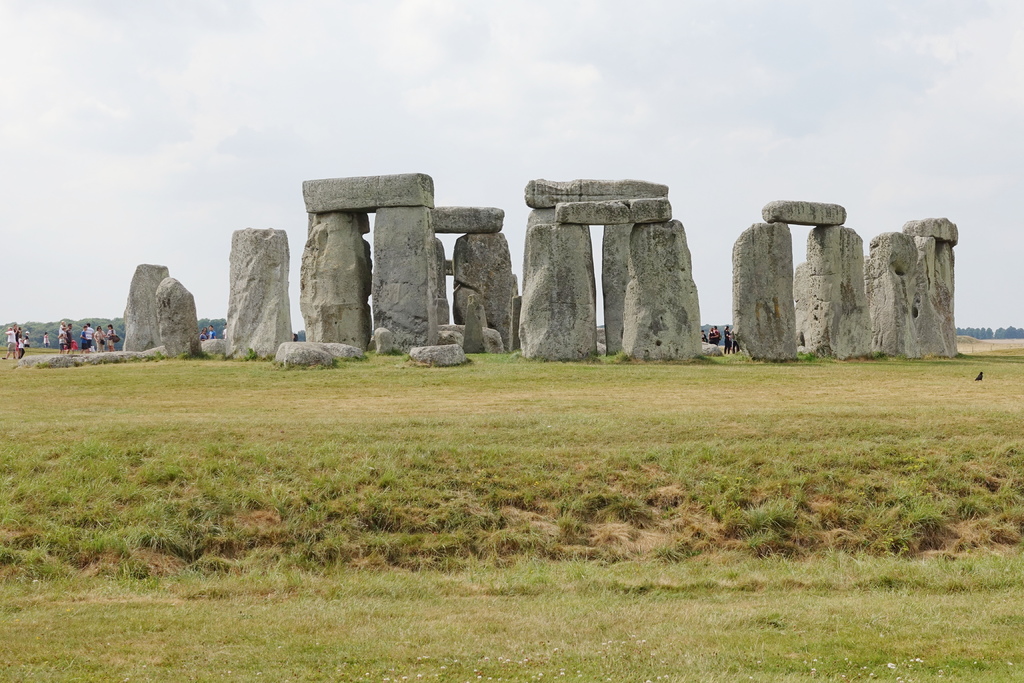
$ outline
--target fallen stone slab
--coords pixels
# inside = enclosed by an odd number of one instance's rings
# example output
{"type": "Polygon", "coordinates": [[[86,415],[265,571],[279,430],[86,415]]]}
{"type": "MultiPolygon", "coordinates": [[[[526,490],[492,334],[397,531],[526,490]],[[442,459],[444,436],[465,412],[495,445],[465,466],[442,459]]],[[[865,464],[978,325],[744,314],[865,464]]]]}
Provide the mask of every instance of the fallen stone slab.
{"type": "Polygon", "coordinates": [[[723,356],[723,352],[722,347],[718,345],[714,345],[706,342],[702,342],[702,355],[707,356],[723,356]]]}
{"type": "Polygon", "coordinates": [[[436,207],[433,211],[433,225],[435,234],[486,234],[497,233],[502,230],[505,213],[503,209],[491,207],[436,207]]]}
{"type": "Polygon", "coordinates": [[[158,356],[168,356],[167,351],[165,346],[161,345],[160,346],[154,347],[141,352],[144,357],[151,358],[158,356]]]}
{"type": "Polygon", "coordinates": [[[467,359],[463,350],[460,346],[453,344],[439,345],[416,347],[410,349],[409,356],[414,361],[440,367],[456,366],[466,363],[467,359]]]}
{"type": "Polygon", "coordinates": [[[767,223],[778,222],[797,225],[818,226],[843,225],[846,221],[847,213],[845,208],[837,204],[818,203],[802,201],[793,201],[782,200],[770,202],[762,208],[762,219],[767,223]]]}
{"type": "Polygon", "coordinates": [[[209,339],[201,341],[201,349],[203,353],[211,355],[226,355],[227,349],[226,340],[218,338],[219,339],[209,339]]]}
{"type": "MultiPolygon", "coordinates": [[[[483,353],[497,354],[504,353],[505,350],[500,333],[496,330],[492,328],[483,328],[483,353]]],[[[458,339],[459,346],[463,346],[465,335],[465,325],[459,324],[451,324],[447,325],[439,326],[439,341],[442,334],[451,335],[447,337],[450,341],[445,343],[457,343],[452,339],[458,339]]]]}
{"type": "Polygon", "coordinates": [[[291,366],[333,366],[334,357],[331,352],[327,350],[326,345],[318,342],[286,342],[279,345],[274,358],[275,361],[282,364],[286,367],[291,366]]]}
{"type": "Polygon", "coordinates": [[[552,208],[562,202],[582,202],[667,197],[669,187],[666,185],[637,180],[604,180],[582,179],[562,182],[537,179],[529,181],[525,189],[526,204],[531,208],[538,209],[552,208]]]}
{"type": "Polygon", "coordinates": [[[35,367],[58,368],[76,367],[83,365],[94,365],[120,363],[146,360],[150,357],[141,352],[134,352],[116,351],[87,354],[42,354],[27,356],[19,360],[18,367],[35,367]]]}
{"type": "Polygon", "coordinates": [[[403,174],[311,180],[303,182],[303,195],[307,213],[320,213],[336,211],[373,212],[380,208],[391,207],[434,207],[434,186],[432,178],[424,173],[403,174]]]}
{"type": "Polygon", "coordinates": [[[919,220],[908,221],[902,228],[903,233],[912,237],[931,237],[939,241],[949,242],[952,246],[956,246],[958,242],[958,226],[947,218],[928,218],[919,220]]]}
{"type": "Polygon", "coordinates": [[[464,337],[463,333],[455,330],[444,329],[442,328],[450,327],[449,325],[439,326],[438,337],[438,345],[445,345],[456,344],[462,347],[464,344],[464,337]]]}
{"type": "Polygon", "coordinates": [[[322,342],[321,345],[335,358],[364,358],[364,351],[358,347],[341,343],[322,342]]]}
{"type": "Polygon", "coordinates": [[[600,225],[659,223],[672,220],[672,209],[668,198],[612,201],[576,202],[559,203],[555,208],[555,222],[565,224],[600,225]]]}

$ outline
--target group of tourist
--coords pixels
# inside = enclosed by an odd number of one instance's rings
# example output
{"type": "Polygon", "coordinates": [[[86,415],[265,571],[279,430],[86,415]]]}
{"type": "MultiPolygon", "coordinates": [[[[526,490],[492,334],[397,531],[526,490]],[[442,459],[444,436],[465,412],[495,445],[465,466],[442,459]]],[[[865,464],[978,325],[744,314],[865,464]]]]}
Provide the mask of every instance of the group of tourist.
{"type": "Polygon", "coordinates": [[[25,353],[25,348],[29,346],[29,341],[26,334],[20,326],[15,324],[8,327],[6,331],[7,339],[7,354],[4,358],[4,360],[12,358],[16,360],[20,359],[25,353]]]}
{"type": "Polygon", "coordinates": [[[211,340],[217,338],[216,333],[213,326],[211,325],[200,330],[200,341],[211,340]]]}
{"type": "Polygon", "coordinates": [[[100,324],[94,329],[89,322],[84,325],[77,340],[75,338],[72,324],[62,322],[58,334],[59,354],[72,354],[79,350],[83,353],[100,352],[106,351],[111,352],[115,350],[115,344],[120,342],[120,338],[116,333],[112,324],[108,324],[106,330],[100,324]]]}
{"type": "Polygon", "coordinates": [[[735,338],[734,332],[730,328],[730,326],[726,326],[720,331],[717,326],[713,326],[707,331],[702,330],[702,342],[717,346],[722,345],[724,354],[739,353],[739,345],[735,338]]]}

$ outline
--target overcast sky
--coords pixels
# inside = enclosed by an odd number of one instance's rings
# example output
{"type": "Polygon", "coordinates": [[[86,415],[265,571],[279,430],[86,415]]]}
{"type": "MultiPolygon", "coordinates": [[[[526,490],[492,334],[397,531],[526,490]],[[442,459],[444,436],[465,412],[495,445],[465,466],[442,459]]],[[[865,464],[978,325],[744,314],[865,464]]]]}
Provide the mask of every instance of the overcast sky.
{"type": "MultiPolygon", "coordinates": [[[[0,0],[0,235],[4,259],[0,322],[121,315],[136,264],[163,263],[195,296],[201,318],[226,315],[231,232],[247,227],[287,229],[290,244],[293,328],[302,329],[297,278],[307,225],[300,189],[303,179],[415,172],[434,177],[437,205],[501,206],[516,271],[520,273],[527,214],[522,188],[531,179],[634,178],[668,184],[675,216],[685,224],[704,323],[731,319],[731,248],[771,199],[796,199],[840,203],[864,242],[911,219],[945,215],[961,228],[956,254],[956,317],[958,326],[1024,326],[1024,268],[1021,263],[1024,168],[1024,3],[1017,0],[824,1],[820,0],[515,0],[344,0],[265,2],[254,0],[0,0]]],[[[794,227],[794,261],[803,261],[807,228],[794,227]]]]}

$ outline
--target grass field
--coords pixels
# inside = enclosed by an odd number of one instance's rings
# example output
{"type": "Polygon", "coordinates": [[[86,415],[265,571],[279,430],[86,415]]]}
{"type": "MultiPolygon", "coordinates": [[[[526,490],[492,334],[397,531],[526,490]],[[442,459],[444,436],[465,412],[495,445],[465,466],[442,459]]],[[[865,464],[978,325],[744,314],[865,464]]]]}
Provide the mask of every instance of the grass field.
{"type": "Polygon", "coordinates": [[[1024,355],[1008,350],[950,360],[759,364],[732,357],[684,364],[534,363],[511,356],[474,356],[472,365],[448,369],[415,367],[396,355],[344,362],[329,370],[282,370],[269,363],[177,360],[56,370],[0,368],[0,386],[8,400],[0,424],[0,676],[15,680],[418,680],[540,680],[554,676],[590,680],[757,680],[828,678],[1015,680],[1024,661],[1018,635],[1024,622],[1024,430],[1024,355]]]}

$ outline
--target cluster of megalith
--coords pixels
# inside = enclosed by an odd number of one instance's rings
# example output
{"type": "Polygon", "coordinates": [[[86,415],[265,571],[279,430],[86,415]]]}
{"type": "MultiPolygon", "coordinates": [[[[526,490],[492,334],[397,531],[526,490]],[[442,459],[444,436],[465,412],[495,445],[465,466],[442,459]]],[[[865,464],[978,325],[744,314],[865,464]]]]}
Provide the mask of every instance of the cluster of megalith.
{"type": "Polygon", "coordinates": [[[739,345],[756,360],[786,360],[795,358],[798,350],[839,359],[862,357],[875,353],[913,357],[924,355],[956,356],[956,344],[953,311],[953,247],[957,241],[957,227],[945,218],[908,222],[901,233],[883,233],[871,241],[869,258],[864,258],[863,241],[855,231],[845,226],[846,210],[837,204],[779,201],[767,204],[762,211],[764,222],[755,224],[742,233],[733,248],[733,325],[739,345]],[[807,243],[807,260],[793,269],[790,224],[811,226],[807,243]]]}
{"type": "Polygon", "coordinates": [[[597,298],[590,226],[604,225],[602,252],[602,288],[605,324],[605,353],[623,352],[638,359],[680,359],[701,355],[699,306],[683,224],[673,219],[667,186],[638,180],[577,180],[565,182],[533,180],[525,187],[525,200],[530,209],[524,254],[523,285],[519,330],[523,356],[551,360],[579,360],[598,353],[597,321],[597,298]]]}
{"type": "MultiPolygon", "coordinates": [[[[504,210],[490,207],[434,207],[434,181],[425,173],[308,180],[301,185],[309,224],[300,271],[300,305],[307,342],[293,343],[288,289],[289,251],[286,231],[245,229],[232,234],[227,324],[221,348],[227,356],[277,357],[285,364],[308,362],[327,364],[372,348],[381,353],[417,351],[417,358],[434,365],[464,362],[464,354],[522,349],[524,357],[565,361],[582,360],[600,352],[650,360],[686,359],[702,355],[699,303],[684,226],[674,219],[666,185],[636,180],[529,181],[524,192],[529,214],[525,241],[522,296],[503,229],[504,210]],[[599,338],[597,290],[590,227],[603,226],[601,260],[604,330],[599,338]],[[458,235],[450,260],[438,235],[458,235]],[[458,346],[458,352],[429,350],[438,346],[458,346]],[[447,277],[453,279],[452,300],[447,295],[447,277]]],[[[846,225],[846,209],[836,204],[776,200],[763,207],[762,220],[741,233],[733,248],[733,329],[742,350],[758,360],[789,360],[802,351],[846,360],[878,353],[910,357],[955,355],[953,248],[958,242],[957,226],[945,218],[909,221],[900,232],[883,233],[871,240],[867,259],[861,237],[846,225]],[[809,226],[806,261],[794,267],[791,225],[809,226]]],[[[200,354],[194,299],[164,266],[142,264],[135,270],[125,312],[125,351],[163,350],[167,355],[200,354]]]]}

